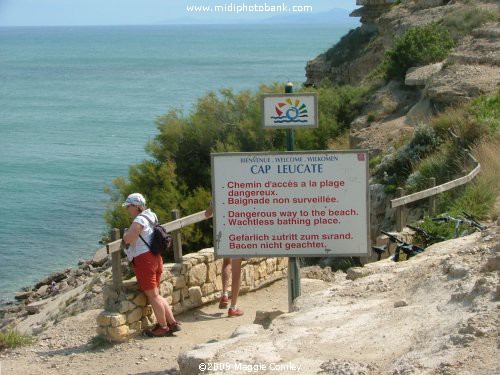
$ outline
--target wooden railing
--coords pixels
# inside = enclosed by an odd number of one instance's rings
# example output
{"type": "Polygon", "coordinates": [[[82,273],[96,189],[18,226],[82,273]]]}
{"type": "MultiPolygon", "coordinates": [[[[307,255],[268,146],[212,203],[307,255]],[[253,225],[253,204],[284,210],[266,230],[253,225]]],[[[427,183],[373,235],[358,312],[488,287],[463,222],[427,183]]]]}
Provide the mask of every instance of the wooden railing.
{"type": "MultiPolygon", "coordinates": [[[[179,218],[179,210],[172,210],[171,215],[174,220],[162,225],[172,236],[173,240],[174,263],[182,263],[182,248],[181,229],[187,226],[206,220],[205,211],[201,211],[197,213],[181,218],[179,218]]],[[[106,244],[106,250],[107,254],[111,254],[113,286],[117,290],[121,289],[122,283],[121,256],[123,248],[123,244],[121,238],[119,229],[115,228],[112,233],[112,242],[106,244]]]]}
{"type": "Polygon", "coordinates": [[[413,202],[424,199],[429,198],[429,216],[433,216],[435,213],[435,196],[438,194],[465,184],[470,182],[480,171],[481,167],[479,162],[468,152],[464,149],[464,164],[468,162],[472,163],[473,167],[472,171],[468,173],[464,176],[437,186],[435,186],[436,181],[435,178],[430,178],[429,184],[430,186],[428,189],[414,193],[409,195],[403,196],[404,192],[403,188],[396,188],[396,194],[397,198],[390,201],[391,203],[391,208],[397,208],[396,215],[396,230],[401,231],[406,225],[406,205],[413,202]]]}

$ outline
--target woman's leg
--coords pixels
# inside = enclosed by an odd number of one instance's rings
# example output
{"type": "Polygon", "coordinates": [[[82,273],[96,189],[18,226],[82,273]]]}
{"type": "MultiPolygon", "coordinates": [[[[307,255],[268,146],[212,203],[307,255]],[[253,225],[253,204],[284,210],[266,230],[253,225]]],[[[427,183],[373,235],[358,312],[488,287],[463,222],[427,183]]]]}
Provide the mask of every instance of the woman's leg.
{"type": "Polygon", "coordinates": [[[229,279],[231,272],[231,259],[229,258],[223,258],[222,271],[222,295],[219,301],[219,309],[223,309],[227,308],[228,304],[228,295],[229,279]]]}
{"type": "Polygon", "coordinates": [[[222,278],[222,291],[224,295],[228,292],[229,284],[230,277],[232,269],[231,264],[231,258],[223,258],[223,262],[221,274],[222,278]]]}
{"type": "Polygon", "coordinates": [[[164,307],[164,314],[166,321],[168,324],[172,324],[176,322],[176,321],[171,308],[167,300],[164,298],[160,296],[161,299],[164,307]]]}
{"type": "Polygon", "coordinates": [[[233,259],[231,260],[232,266],[232,272],[231,295],[231,306],[236,306],[241,282],[241,269],[242,259],[233,259]]]}
{"type": "MultiPolygon", "coordinates": [[[[149,303],[152,307],[154,313],[159,325],[162,327],[167,327],[167,320],[166,318],[167,314],[165,310],[164,299],[160,296],[157,288],[144,291],[147,297],[149,303]]],[[[170,313],[171,315],[171,310],[170,313]]]]}

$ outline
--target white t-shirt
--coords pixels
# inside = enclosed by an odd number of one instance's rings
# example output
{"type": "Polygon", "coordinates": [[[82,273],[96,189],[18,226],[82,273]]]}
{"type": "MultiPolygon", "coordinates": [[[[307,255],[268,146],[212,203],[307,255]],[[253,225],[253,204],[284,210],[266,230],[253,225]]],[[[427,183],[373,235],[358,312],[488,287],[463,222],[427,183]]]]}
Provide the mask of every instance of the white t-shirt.
{"type": "MultiPolygon", "coordinates": [[[[145,218],[147,217],[153,222],[157,222],[157,215],[148,208],[135,218],[133,222],[140,224],[143,228],[143,229],[140,235],[148,244],[151,242],[151,236],[153,232],[153,228],[149,221],[145,218]]],[[[144,243],[139,236],[136,241],[130,244],[129,248],[124,250],[130,262],[134,258],[150,250],[145,243],[144,243]]]]}

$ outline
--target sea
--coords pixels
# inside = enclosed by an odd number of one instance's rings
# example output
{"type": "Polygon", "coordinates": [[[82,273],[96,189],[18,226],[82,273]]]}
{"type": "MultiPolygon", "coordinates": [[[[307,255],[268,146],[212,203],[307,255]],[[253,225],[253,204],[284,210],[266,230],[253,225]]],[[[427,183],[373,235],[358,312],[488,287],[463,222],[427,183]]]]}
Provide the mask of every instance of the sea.
{"type": "Polygon", "coordinates": [[[0,27],[0,303],[12,300],[16,292],[53,272],[77,266],[79,260],[90,259],[98,248],[103,247],[99,242],[107,228],[103,216],[111,197],[104,191],[119,176],[128,176],[128,167],[150,157],[145,151],[145,144],[158,133],[154,120],[176,107],[188,115],[198,98],[209,92],[229,88],[235,91],[248,90],[256,91],[261,84],[294,82],[297,87],[304,82],[306,63],[335,44],[350,29],[332,24],[298,25],[258,24],[254,25],[173,25],[151,26],[29,27],[0,27]]]}

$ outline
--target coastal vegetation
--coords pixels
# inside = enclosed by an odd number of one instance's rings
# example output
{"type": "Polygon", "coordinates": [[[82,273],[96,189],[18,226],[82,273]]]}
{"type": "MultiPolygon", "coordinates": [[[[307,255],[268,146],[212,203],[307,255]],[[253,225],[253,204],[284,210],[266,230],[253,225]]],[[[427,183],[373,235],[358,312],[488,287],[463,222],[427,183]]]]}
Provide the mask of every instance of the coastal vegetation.
{"type": "Polygon", "coordinates": [[[440,23],[450,34],[454,41],[456,42],[465,36],[469,34],[472,30],[477,28],[490,21],[498,21],[500,17],[498,13],[488,10],[471,7],[467,9],[459,9],[452,11],[445,16],[443,18],[440,23]]]}
{"type": "MultiPolygon", "coordinates": [[[[144,193],[149,205],[158,215],[160,222],[170,221],[170,210],[180,208],[181,216],[204,210],[211,200],[211,167],[210,152],[239,152],[286,151],[286,134],[284,130],[263,130],[261,125],[260,94],[285,92],[283,86],[276,84],[269,86],[261,86],[257,92],[244,91],[236,93],[229,89],[223,89],[218,93],[211,92],[199,98],[190,112],[186,114],[180,110],[174,109],[157,119],[156,124],[160,133],[145,147],[151,158],[129,168],[128,178],[120,177],[113,181],[113,186],[105,188],[111,197],[109,206],[105,214],[105,219],[110,228],[127,228],[130,224],[130,218],[120,204],[129,193],[139,191],[144,193]]],[[[364,87],[338,86],[326,82],[318,89],[308,89],[318,92],[319,127],[311,130],[297,129],[295,133],[295,150],[313,150],[330,149],[334,143],[337,147],[340,139],[345,140],[349,130],[349,125],[366,102],[368,91],[364,87]]],[[[207,221],[183,229],[184,248],[187,252],[211,245],[211,223],[207,221]]]]}
{"type": "Polygon", "coordinates": [[[428,64],[444,60],[449,54],[454,46],[465,36],[475,29],[490,21],[498,20],[500,16],[492,11],[482,9],[472,8],[459,9],[452,11],[446,15],[438,22],[434,22],[424,25],[410,28],[402,35],[395,38],[393,48],[386,51],[386,58],[378,69],[384,71],[386,80],[394,79],[403,80],[406,72],[409,68],[428,64]]]}
{"type": "Polygon", "coordinates": [[[33,341],[33,337],[20,334],[19,332],[13,329],[8,329],[4,331],[0,331],[0,351],[4,349],[11,348],[15,348],[17,347],[31,344],[34,340],[33,341]]]}
{"type": "MultiPolygon", "coordinates": [[[[378,182],[383,183],[388,191],[392,191],[397,187],[402,187],[409,193],[425,189],[431,176],[436,178],[436,184],[442,184],[464,174],[464,150],[468,150],[481,165],[481,172],[472,182],[464,186],[437,195],[437,213],[445,212],[453,216],[460,215],[465,211],[482,220],[495,219],[500,216],[496,202],[500,194],[500,160],[496,155],[500,154],[500,89],[495,95],[478,97],[462,107],[450,108],[431,120],[428,125],[423,125],[417,129],[412,140],[397,151],[382,158],[373,173],[378,182]],[[451,132],[459,137],[460,142],[458,145],[451,132]]],[[[427,217],[419,225],[433,235],[452,239],[454,233],[454,223],[436,224],[427,217]]]]}
{"type": "MultiPolygon", "coordinates": [[[[223,152],[286,151],[286,136],[283,130],[262,130],[260,122],[260,94],[282,92],[283,88],[276,84],[272,86],[262,86],[256,94],[248,91],[237,93],[225,88],[218,93],[209,93],[199,98],[191,113],[185,114],[179,110],[173,110],[157,119],[158,135],[145,147],[152,158],[130,167],[128,178],[118,177],[107,190],[112,198],[105,217],[110,227],[124,228],[129,226],[130,220],[121,206],[124,197],[135,190],[144,192],[151,208],[157,213],[161,222],[169,222],[171,209],[180,209],[181,216],[204,210],[211,200],[210,152],[223,152]]],[[[417,127],[412,138],[395,145],[396,151],[374,158],[369,165],[374,181],[385,185],[387,193],[393,192],[396,187],[403,187],[408,193],[426,189],[429,177],[435,177],[437,185],[455,179],[463,173],[464,149],[470,150],[482,164],[482,173],[473,183],[438,196],[439,212],[459,213],[464,210],[482,219],[497,217],[499,213],[494,211],[494,203],[499,193],[498,158],[490,157],[500,151],[499,133],[500,125],[500,91],[491,96],[482,96],[461,107],[449,108],[428,122],[417,127]],[[451,133],[457,134],[461,142],[458,146],[451,133]]],[[[364,87],[338,86],[326,83],[314,91],[318,92],[320,127],[306,131],[298,129],[295,135],[296,150],[307,150],[339,148],[339,139],[345,139],[350,124],[367,100],[370,90],[364,87]]],[[[183,229],[183,247],[187,253],[211,244],[211,223],[207,221],[183,229]]],[[[347,148],[345,143],[340,147],[347,148]]]]}
{"type": "MultiPolygon", "coordinates": [[[[199,98],[190,111],[174,109],[157,119],[158,135],[145,146],[150,158],[130,167],[128,176],[115,179],[106,189],[111,198],[105,216],[109,228],[124,228],[129,226],[130,218],[119,205],[130,192],[140,191],[145,194],[150,207],[157,213],[161,222],[169,222],[171,209],[178,208],[181,216],[206,209],[211,199],[211,185],[210,154],[220,152],[286,151],[286,133],[282,130],[265,130],[261,128],[260,95],[266,93],[282,93],[285,89],[279,84],[261,86],[257,92],[245,91],[236,93],[229,89],[208,93],[199,98]]],[[[374,58],[372,65],[364,66],[362,61],[358,70],[365,73],[358,83],[351,85],[338,85],[331,82],[337,78],[325,73],[313,87],[297,89],[317,92],[319,101],[319,128],[295,131],[295,150],[337,149],[348,147],[349,128],[353,120],[365,116],[368,127],[397,116],[403,116],[415,103],[379,105],[370,102],[384,86],[398,87],[399,95],[411,97],[420,88],[404,87],[403,81],[409,68],[442,62],[444,71],[454,64],[459,64],[451,53],[476,29],[499,18],[495,12],[464,3],[425,23],[415,20],[403,33],[400,29],[393,37],[392,48],[385,50],[382,43],[383,35],[360,29],[352,30],[323,55],[327,63],[319,72],[342,73],[332,67],[351,63],[366,54],[374,58]]],[[[499,194],[496,158],[487,155],[499,154],[499,116],[500,98],[498,90],[494,95],[484,95],[467,102],[434,103],[434,116],[422,122],[408,133],[391,142],[370,160],[371,182],[384,184],[386,193],[392,194],[398,186],[410,193],[426,188],[430,177],[435,177],[438,185],[463,175],[465,167],[465,150],[470,151],[483,166],[480,175],[469,185],[438,195],[438,208],[441,212],[458,213],[465,210],[482,219],[498,217],[494,204],[499,194]]],[[[187,252],[211,245],[211,222],[205,221],[183,229],[183,248],[187,252]]],[[[402,7],[403,3],[390,9],[402,7]]]]}
{"type": "MultiPolygon", "coordinates": [[[[473,30],[478,28],[490,21],[498,21],[500,18],[499,14],[493,11],[472,7],[460,8],[448,13],[439,21],[420,26],[411,27],[400,36],[394,39],[394,47],[385,52],[385,57],[379,65],[368,74],[367,80],[375,84],[381,80],[386,81],[393,79],[404,80],[405,74],[409,68],[425,65],[436,62],[443,61],[460,41],[473,30]]],[[[365,45],[376,42],[376,37],[372,38],[370,34],[365,34],[363,38],[357,37],[343,42],[347,46],[351,44],[365,45]]],[[[339,43],[326,52],[327,58],[331,60],[333,65],[336,61],[332,58],[339,55],[342,49],[339,43]]]]}
{"type": "Polygon", "coordinates": [[[449,53],[454,45],[454,41],[449,31],[444,27],[436,23],[429,23],[431,24],[411,28],[405,32],[402,36],[395,39],[395,47],[386,52],[387,58],[386,80],[395,79],[403,80],[408,69],[416,66],[425,65],[443,60],[449,53]]]}
{"type": "Polygon", "coordinates": [[[459,213],[465,210],[483,219],[498,216],[493,210],[495,200],[499,193],[500,179],[497,172],[500,165],[496,157],[490,157],[500,150],[500,89],[495,95],[478,97],[463,107],[450,108],[432,119],[428,124],[418,127],[410,141],[395,152],[382,159],[375,170],[374,175],[378,182],[383,183],[388,191],[392,191],[397,187],[403,187],[410,193],[425,189],[430,177],[435,177],[438,185],[458,177],[464,170],[464,150],[469,150],[482,165],[482,172],[473,183],[461,188],[439,195],[439,208],[441,212],[459,213]],[[459,143],[453,138],[452,133],[458,136],[459,143]]]}

